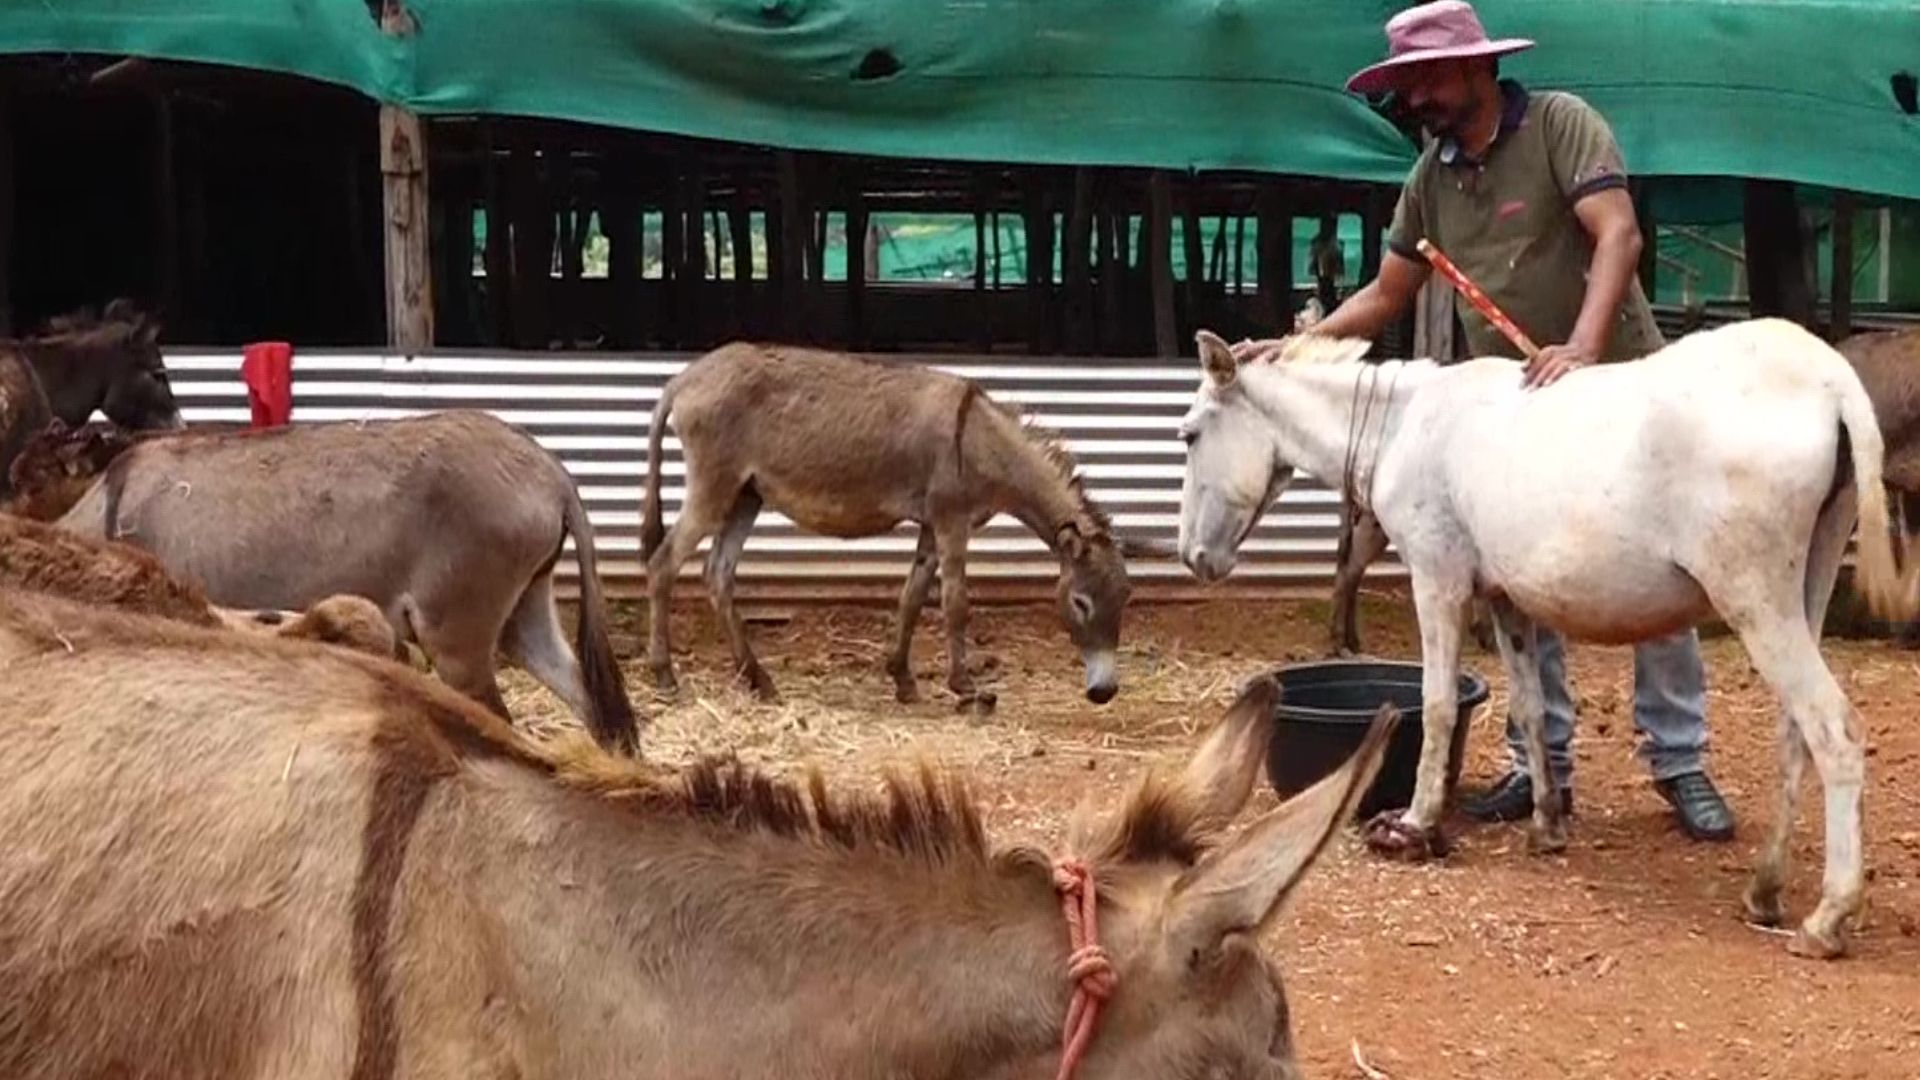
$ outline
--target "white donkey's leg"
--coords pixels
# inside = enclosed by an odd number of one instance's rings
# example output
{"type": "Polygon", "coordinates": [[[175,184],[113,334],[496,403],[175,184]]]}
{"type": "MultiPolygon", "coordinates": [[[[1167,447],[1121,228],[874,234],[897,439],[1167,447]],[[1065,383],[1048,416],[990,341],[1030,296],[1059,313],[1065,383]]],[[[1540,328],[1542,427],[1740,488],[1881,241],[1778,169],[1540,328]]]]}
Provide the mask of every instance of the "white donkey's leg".
{"type": "Polygon", "coordinates": [[[1422,642],[1422,748],[1411,806],[1403,812],[1388,809],[1369,823],[1367,842],[1376,852],[1416,860],[1445,855],[1446,847],[1438,825],[1446,798],[1446,770],[1457,714],[1459,657],[1471,591],[1466,582],[1436,579],[1418,570],[1414,570],[1413,589],[1422,642]]]}
{"type": "MultiPolygon", "coordinates": [[[[1760,852],[1744,901],[1749,917],[1764,925],[1780,925],[1787,918],[1779,898],[1789,860],[1789,840],[1797,813],[1801,787],[1809,755],[1807,744],[1791,713],[1783,706],[1778,719],[1779,788],[1775,819],[1760,852]]],[[[1851,487],[1841,492],[1819,517],[1810,547],[1804,590],[1807,626],[1817,644],[1823,633],[1824,623],[1848,540],[1856,522],[1856,505],[1851,487]]]]}
{"type": "Polygon", "coordinates": [[[1529,773],[1535,801],[1529,843],[1534,852],[1553,853],[1564,851],[1567,843],[1562,801],[1558,787],[1551,776],[1545,734],[1545,698],[1539,667],[1537,624],[1503,598],[1490,604],[1494,616],[1497,645],[1509,679],[1509,712],[1522,731],[1527,747],[1529,773]]]}
{"type": "Polygon", "coordinates": [[[1864,746],[1849,701],[1819,654],[1818,644],[1809,629],[1802,590],[1804,580],[1787,588],[1777,576],[1772,590],[1709,590],[1731,625],[1737,630],[1757,670],[1773,687],[1804,742],[1822,782],[1825,801],[1826,861],[1821,904],[1804,922],[1791,947],[1796,954],[1826,958],[1845,953],[1844,924],[1861,903],[1864,881],[1861,823],[1861,802],[1865,768],[1864,746]]]}

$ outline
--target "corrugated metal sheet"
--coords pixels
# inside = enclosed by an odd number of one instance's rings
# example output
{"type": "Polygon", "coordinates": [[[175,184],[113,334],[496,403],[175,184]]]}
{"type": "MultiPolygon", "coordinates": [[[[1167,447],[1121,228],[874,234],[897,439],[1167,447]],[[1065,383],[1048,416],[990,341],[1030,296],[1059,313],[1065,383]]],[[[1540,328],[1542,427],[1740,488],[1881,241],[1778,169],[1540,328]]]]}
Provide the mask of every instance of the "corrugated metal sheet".
{"type": "MultiPolygon", "coordinates": [[[[383,418],[456,407],[485,409],[524,428],[563,460],[577,481],[594,524],[602,577],[615,593],[632,594],[642,582],[637,533],[651,411],[666,380],[692,360],[694,354],[441,353],[425,356],[321,350],[296,355],[294,422],[383,418]]],[[[1175,431],[1199,379],[1195,364],[1085,358],[879,357],[888,362],[929,364],[976,379],[997,400],[1016,404],[1062,434],[1080,461],[1089,488],[1122,530],[1171,541],[1176,535],[1184,451],[1175,431]]],[[[917,534],[907,526],[881,537],[849,542],[802,533],[780,514],[762,513],[739,566],[744,589],[760,582],[811,587],[826,595],[862,584],[897,589],[910,564],[917,534]]],[[[1329,489],[1299,480],[1247,541],[1240,567],[1222,589],[1323,587],[1331,581],[1337,531],[1337,502],[1329,489]]],[[[247,422],[249,415],[237,352],[176,349],[166,355],[171,378],[188,422],[247,422]]],[[[1017,522],[1004,516],[991,521],[970,547],[969,577],[1011,586],[1051,584],[1058,570],[1046,548],[1017,522]]],[[[1131,569],[1142,590],[1186,589],[1194,584],[1183,568],[1170,561],[1141,559],[1131,569]]],[[[678,441],[668,435],[663,493],[669,522],[681,504],[683,472],[678,441]]],[[[1373,569],[1384,576],[1404,573],[1390,554],[1373,569]]],[[[576,571],[569,558],[559,568],[568,585],[576,571]]],[[[682,576],[698,575],[697,557],[682,576]]]]}

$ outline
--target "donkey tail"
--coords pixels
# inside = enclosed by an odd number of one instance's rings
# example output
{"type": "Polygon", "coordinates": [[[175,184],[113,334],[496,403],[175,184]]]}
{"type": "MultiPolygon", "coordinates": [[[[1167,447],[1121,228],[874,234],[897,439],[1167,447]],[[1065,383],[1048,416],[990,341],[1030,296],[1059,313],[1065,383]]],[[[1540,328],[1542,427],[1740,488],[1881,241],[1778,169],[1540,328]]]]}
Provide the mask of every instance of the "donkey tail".
{"type": "Polygon", "coordinates": [[[1871,399],[1849,365],[1845,378],[1838,379],[1837,395],[1841,422],[1849,443],[1858,514],[1856,587],[1876,617],[1903,620],[1912,618],[1920,608],[1920,591],[1904,580],[1891,539],[1888,501],[1884,480],[1884,441],[1871,399]]]}
{"type": "Polygon", "coordinates": [[[661,502],[661,473],[663,461],[663,445],[676,391],[675,380],[669,380],[664,386],[651,418],[649,430],[648,470],[644,492],[640,540],[642,562],[648,561],[661,544],[665,534],[661,502]]]}
{"type": "Polygon", "coordinates": [[[638,750],[637,721],[611,641],[607,607],[597,567],[593,527],[571,478],[565,486],[564,527],[574,540],[579,571],[579,611],[576,646],[590,710],[584,719],[595,741],[608,749],[631,754],[638,750]]]}

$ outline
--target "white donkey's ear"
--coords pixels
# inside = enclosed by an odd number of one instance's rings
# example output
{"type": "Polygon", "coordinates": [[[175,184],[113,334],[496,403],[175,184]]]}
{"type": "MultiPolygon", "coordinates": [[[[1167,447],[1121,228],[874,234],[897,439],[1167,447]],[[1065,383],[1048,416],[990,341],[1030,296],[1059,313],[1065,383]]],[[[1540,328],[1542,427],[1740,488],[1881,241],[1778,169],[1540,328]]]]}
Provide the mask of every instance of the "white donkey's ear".
{"type": "Polygon", "coordinates": [[[1231,384],[1236,376],[1238,365],[1229,345],[1217,335],[1203,329],[1196,332],[1195,338],[1203,371],[1216,385],[1223,386],[1231,384]]]}

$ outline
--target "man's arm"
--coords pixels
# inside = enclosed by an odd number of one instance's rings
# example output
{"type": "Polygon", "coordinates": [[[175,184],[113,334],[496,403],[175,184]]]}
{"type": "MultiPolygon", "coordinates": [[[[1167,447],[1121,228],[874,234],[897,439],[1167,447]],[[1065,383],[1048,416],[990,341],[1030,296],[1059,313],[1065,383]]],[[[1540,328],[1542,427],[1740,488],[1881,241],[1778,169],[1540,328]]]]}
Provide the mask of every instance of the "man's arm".
{"type": "Polygon", "coordinates": [[[1574,213],[1595,244],[1581,310],[1568,342],[1543,349],[1537,361],[1528,366],[1522,383],[1528,386],[1547,386],[1575,368],[1596,363],[1608,348],[1622,302],[1635,275],[1643,244],[1633,205],[1627,190],[1615,186],[1589,194],[1574,205],[1574,213]]]}
{"type": "MultiPolygon", "coordinates": [[[[1352,294],[1331,313],[1305,330],[1314,334],[1375,340],[1385,327],[1409,308],[1431,271],[1425,260],[1412,260],[1390,249],[1384,253],[1380,271],[1376,278],[1352,294]]],[[[1240,341],[1231,348],[1236,358],[1243,363],[1256,361],[1279,347],[1279,340],[1240,341]]]]}
{"type": "Polygon", "coordinates": [[[1542,115],[1550,163],[1557,186],[1593,245],[1582,307],[1567,341],[1544,349],[1539,359],[1528,366],[1522,384],[1529,386],[1546,386],[1575,368],[1598,362],[1606,352],[1617,324],[1618,313],[1635,274],[1642,243],[1628,187],[1625,162],[1609,125],[1590,105],[1572,95],[1554,94],[1547,99],[1542,115]]]}

